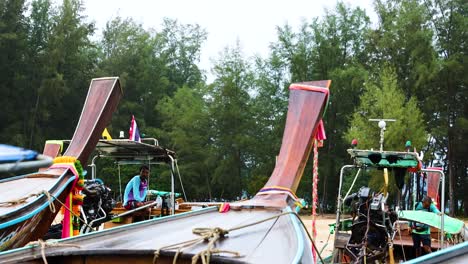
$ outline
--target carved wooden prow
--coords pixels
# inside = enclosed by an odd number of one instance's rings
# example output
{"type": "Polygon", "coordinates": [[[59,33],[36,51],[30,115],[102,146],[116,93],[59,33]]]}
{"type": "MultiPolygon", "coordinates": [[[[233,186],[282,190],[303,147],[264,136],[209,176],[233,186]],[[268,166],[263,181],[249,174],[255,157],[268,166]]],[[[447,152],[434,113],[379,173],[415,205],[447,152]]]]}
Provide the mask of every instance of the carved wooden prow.
{"type": "Polygon", "coordinates": [[[264,187],[275,186],[279,186],[284,187],[296,192],[312,148],[313,139],[323,112],[327,98],[330,81],[316,81],[306,83],[292,84],[290,87],[290,93],[288,110],[281,148],[274,170],[270,178],[264,187]]]}
{"type": "Polygon", "coordinates": [[[83,166],[87,163],[89,156],[94,149],[105,127],[110,123],[113,112],[115,111],[120,100],[123,94],[118,77],[111,77],[107,78],[92,79],[84,106],[77,126],[72,139],[66,151],[63,155],[76,157],[81,162],[83,166]]]}
{"type": "MultiPolygon", "coordinates": [[[[43,154],[44,155],[54,159],[55,158],[61,154],[63,147],[63,142],[54,140],[47,140],[45,144],[43,154]]],[[[45,171],[48,167],[42,167],[44,168],[39,168],[39,172],[45,171]]]]}
{"type": "Polygon", "coordinates": [[[331,81],[328,80],[324,81],[315,81],[303,83],[295,83],[290,86],[290,91],[288,111],[280,152],[273,172],[265,186],[262,190],[271,189],[272,191],[266,194],[261,191],[252,199],[241,203],[236,203],[236,205],[247,206],[284,207],[288,196],[285,192],[295,193],[301,179],[313,145],[313,140],[320,120],[327,101],[328,93],[328,89],[331,81]],[[287,191],[282,193],[282,189],[287,191]]]}

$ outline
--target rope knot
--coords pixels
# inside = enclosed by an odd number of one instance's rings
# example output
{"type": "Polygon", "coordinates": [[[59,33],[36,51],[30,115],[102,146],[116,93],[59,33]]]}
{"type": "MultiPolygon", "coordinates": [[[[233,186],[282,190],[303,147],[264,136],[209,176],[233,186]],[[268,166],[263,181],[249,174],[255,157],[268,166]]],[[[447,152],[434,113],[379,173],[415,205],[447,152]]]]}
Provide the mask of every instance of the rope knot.
{"type": "Polygon", "coordinates": [[[229,230],[223,229],[219,227],[214,227],[216,228],[194,228],[192,231],[193,234],[200,236],[206,241],[208,241],[213,238],[216,238],[223,237],[229,233],[229,230]]]}
{"type": "Polygon", "coordinates": [[[31,246],[40,247],[42,259],[44,263],[44,264],[48,264],[46,256],[45,249],[47,247],[73,247],[80,248],[80,246],[75,244],[73,244],[57,243],[59,242],[55,240],[49,241],[44,241],[41,239],[36,240],[38,241],[33,241],[28,243],[26,246],[31,246]]]}
{"type": "Polygon", "coordinates": [[[215,230],[215,232],[220,234],[221,237],[223,237],[229,233],[229,231],[218,227],[216,227],[215,230]]]}
{"type": "MultiPolygon", "coordinates": [[[[157,249],[154,253],[153,264],[156,264],[162,250],[176,250],[172,263],[176,263],[179,255],[181,254],[183,250],[203,243],[208,242],[206,249],[199,252],[192,257],[192,264],[196,264],[200,258],[202,263],[206,264],[210,262],[210,259],[213,254],[228,254],[235,258],[243,257],[240,253],[232,250],[220,249],[215,247],[216,242],[221,238],[226,236],[229,232],[238,230],[259,224],[268,221],[277,219],[282,216],[292,214],[300,221],[305,231],[307,229],[297,213],[293,212],[283,212],[283,213],[254,222],[226,229],[218,227],[212,228],[193,228],[192,233],[200,237],[194,239],[170,245],[157,249]]],[[[307,233],[311,241],[313,246],[318,253],[314,241],[311,237],[309,233],[307,233]]],[[[322,259],[319,252],[318,255],[322,263],[326,263],[322,259]]]]}

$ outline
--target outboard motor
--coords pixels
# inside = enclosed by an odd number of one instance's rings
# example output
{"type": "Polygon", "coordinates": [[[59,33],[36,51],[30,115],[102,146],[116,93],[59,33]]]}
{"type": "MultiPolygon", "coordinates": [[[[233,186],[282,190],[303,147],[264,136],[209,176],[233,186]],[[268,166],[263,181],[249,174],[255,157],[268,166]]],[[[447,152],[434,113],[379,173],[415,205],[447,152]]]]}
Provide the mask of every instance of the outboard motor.
{"type": "Polygon", "coordinates": [[[104,185],[102,181],[98,180],[94,180],[92,181],[87,181],[83,190],[83,194],[85,194],[82,208],[88,224],[92,224],[93,228],[98,226],[102,223],[107,221],[111,219],[110,213],[115,205],[115,201],[111,195],[111,189],[104,185]]]}
{"type": "Polygon", "coordinates": [[[374,193],[367,187],[361,187],[357,193],[351,195],[345,199],[344,203],[352,207],[353,213],[353,224],[351,228],[351,236],[346,247],[347,252],[352,258],[354,263],[361,263],[365,257],[367,261],[384,260],[387,254],[387,249],[388,239],[393,231],[392,225],[396,218],[392,221],[393,217],[393,213],[386,211],[386,199],[388,198],[381,193],[374,193]]]}
{"type": "MultiPolygon", "coordinates": [[[[115,205],[115,201],[112,197],[110,188],[105,186],[102,181],[98,180],[93,180],[91,181],[86,181],[84,188],[82,192],[85,196],[83,200],[82,208],[84,213],[80,218],[85,218],[88,225],[92,225],[93,228],[98,226],[102,223],[107,221],[111,219],[110,213],[115,205]]],[[[62,232],[62,224],[57,224],[51,226],[46,234],[43,238],[44,240],[51,239],[60,239],[62,232]]],[[[85,231],[90,231],[88,226],[81,223],[80,229],[85,226],[85,231]]]]}

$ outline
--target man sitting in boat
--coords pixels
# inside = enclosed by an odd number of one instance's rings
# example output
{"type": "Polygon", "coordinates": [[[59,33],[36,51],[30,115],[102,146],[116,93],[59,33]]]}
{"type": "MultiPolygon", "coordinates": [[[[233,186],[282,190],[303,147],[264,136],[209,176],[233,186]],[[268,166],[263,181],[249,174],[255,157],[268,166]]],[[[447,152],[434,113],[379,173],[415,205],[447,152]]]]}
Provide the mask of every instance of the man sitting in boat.
{"type": "MultiPolygon", "coordinates": [[[[432,253],[431,246],[430,227],[424,224],[413,222],[410,227],[410,232],[412,235],[413,242],[413,246],[415,250],[415,256],[417,257],[421,256],[421,249],[420,244],[423,243],[423,249],[425,253],[432,253]]],[[[425,196],[422,201],[417,204],[415,210],[428,210],[426,211],[439,214],[440,212],[432,202],[432,198],[425,196]]]]}
{"type": "Polygon", "coordinates": [[[139,175],[134,176],[127,184],[125,189],[124,196],[124,201],[123,206],[128,210],[134,209],[145,205],[151,202],[144,202],[147,194],[148,184],[148,179],[150,174],[148,166],[144,165],[139,168],[140,170],[139,175]]]}

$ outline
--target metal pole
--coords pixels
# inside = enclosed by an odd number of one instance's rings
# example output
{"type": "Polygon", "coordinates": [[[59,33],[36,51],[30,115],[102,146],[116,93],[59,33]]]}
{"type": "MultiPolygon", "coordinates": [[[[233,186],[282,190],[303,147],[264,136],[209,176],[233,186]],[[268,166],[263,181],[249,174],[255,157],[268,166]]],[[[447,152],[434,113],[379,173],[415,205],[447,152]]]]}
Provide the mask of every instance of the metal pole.
{"type": "Polygon", "coordinates": [[[147,190],[150,190],[150,186],[151,170],[151,161],[148,155],[148,165],[150,176],[149,178],[148,176],[147,183],[147,190]]]}
{"type": "Polygon", "coordinates": [[[183,185],[180,173],[177,162],[177,159],[175,159],[175,163],[177,171],[177,175],[178,174],[181,185],[181,186],[183,193],[185,201],[186,202],[188,201],[186,195],[183,185]]]}
{"type": "MultiPolygon", "coordinates": [[[[442,248],[445,248],[444,241],[444,223],[445,205],[445,174],[441,171],[440,170],[442,183],[441,206],[441,213],[442,211],[441,218],[441,238],[442,248]]],[[[452,203],[455,201],[451,201],[452,203]]]]}
{"type": "Polygon", "coordinates": [[[92,160],[91,165],[88,165],[91,167],[92,177],[91,177],[94,181],[96,178],[96,166],[95,162],[96,160],[99,156],[100,155],[95,155],[97,156],[94,156],[92,160]]]}
{"type": "Polygon", "coordinates": [[[380,150],[382,153],[383,149],[384,139],[384,135],[386,128],[386,122],[394,122],[397,120],[395,119],[369,119],[369,121],[377,121],[378,123],[379,128],[381,129],[380,134],[380,142],[379,140],[380,146],[380,150]]]}
{"type": "Polygon", "coordinates": [[[385,127],[383,127],[382,129],[381,127],[380,136],[380,142],[379,140],[380,146],[380,150],[382,153],[383,149],[384,139],[385,127]]]}
{"type": "MultiPolygon", "coordinates": [[[[147,179],[147,190],[150,190],[150,186],[151,170],[151,160],[149,156],[148,157],[148,161],[149,175],[147,179]]],[[[152,218],[151,217],[151,210],[148,215],[148,219],[152,218]]],[[[147,197],[146,195],[145,200],[148,200],[148,196],[147,197]]]]}
{"type": "Polygon", "coordinates": [[[341,203],[342,201],[341,192],[343,180],[343,174],[345,169],[348,168],[356,168],[356,166],[354,165],[346,165],[342,167],[340,171],[340,177],[338,193],[337,204],[336,212],[337,214],[336,218],[335,233],[338,232],[339,228],[340,213],[341,203]]]}
{"type": "Polygon", "coordinates": [[[175,214],[175,208],[174,189],[174,159],[173,157],[169,155],[169,157],[171,160],[171,193],[170,198],[171,196],[172,211],[171,213],[172,215],[175,214]]]}
{"type": "Polygon", "coordinates": [[[121,179],[120,164],[118,164],[118,169],[119,185],[119,191],[120,201],[123,202],[122,195],[122,190],[121,179]]]}

